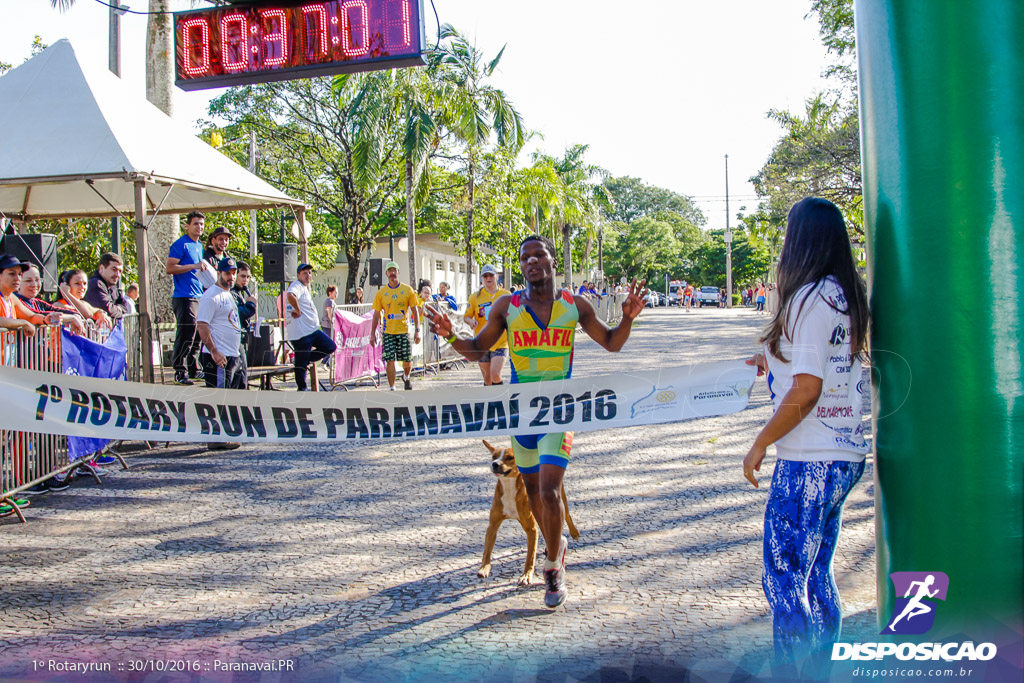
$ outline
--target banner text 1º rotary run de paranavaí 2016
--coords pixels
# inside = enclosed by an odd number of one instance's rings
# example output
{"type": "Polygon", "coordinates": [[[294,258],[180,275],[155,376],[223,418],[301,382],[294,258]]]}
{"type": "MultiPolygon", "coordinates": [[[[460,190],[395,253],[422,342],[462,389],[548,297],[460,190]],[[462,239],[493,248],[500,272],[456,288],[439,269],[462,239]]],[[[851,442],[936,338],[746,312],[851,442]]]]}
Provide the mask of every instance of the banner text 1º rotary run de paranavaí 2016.
{"type": "Polygon", "coordinates": [[[409,392],[366,391],[319,393],[256,392],[143,384],[9,368],[0,368],[0,429],[112,439],[169,441],[314,442],[450,437],[492,437],[570,431],[580,432],[677,421],[728,414],[745,409],[756,374],[755,367],[738,361],[536,383],[409,392]]]}

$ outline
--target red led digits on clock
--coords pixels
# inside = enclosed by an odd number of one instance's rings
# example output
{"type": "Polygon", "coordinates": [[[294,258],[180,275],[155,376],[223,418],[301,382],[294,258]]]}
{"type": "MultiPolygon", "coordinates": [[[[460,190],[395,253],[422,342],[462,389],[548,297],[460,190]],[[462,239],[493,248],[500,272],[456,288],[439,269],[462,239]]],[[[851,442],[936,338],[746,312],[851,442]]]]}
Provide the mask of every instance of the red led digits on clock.
{"type": "Polygon", "coordinates": [[[184,57],[183,62],[183,70],[188,77],[206,76],[210,69],[210,33],[209,26],[205,18],[190,18],[181,23],[180,31],[182,39],[184,57]],[[199,39],[194,41],[195,36],[199,39]]]}
{"type": "Polygon", "coordinates": [[[288,46],[287,18],[284,10],[280,9],[260,10],[261,23],[264,30],[263,35],[263,67],[275,67],[287,64],[289,51],[288,46]]]}
{"type": "Polygon", "coordinates": [[[176,30],[177,84],[185,90],[357,71],[376,68],[391,68],[422,64],[422,0],[335,0],[302,3],[289,2],[257,2],[247,5],[181,12],[175,16],[176,30]]]}
{"type": "Polygon", "coordinates": [[[304,39],[305,58],[311,59],[328,56],[327,11],[323,5],[306,5],[301,8],[302,18],[301,26],[304,39]]]}
{"type": "Polygon", "coordinates": [[[365,0],[348,0],[341,5],[341,18],[342,52],[347,57],[357,57],[369,53],[369,9],[365,0]]]}
{"type": "Polygon", "coordinates": [[[411,45],[412,41],[410,14],[410,8],[408,2],[397,2],[392,1],[384,3],[384,47],[389,50],[407,48],[411,45]]]}
{"type": "Polygon", "coordinates": [[[249,64],[248,41],[248,22],[246,16],[240,12],[223,16],[220,21],[220,46],[221,62],[225,71],[236,71],[248,68],[249,64]]]}

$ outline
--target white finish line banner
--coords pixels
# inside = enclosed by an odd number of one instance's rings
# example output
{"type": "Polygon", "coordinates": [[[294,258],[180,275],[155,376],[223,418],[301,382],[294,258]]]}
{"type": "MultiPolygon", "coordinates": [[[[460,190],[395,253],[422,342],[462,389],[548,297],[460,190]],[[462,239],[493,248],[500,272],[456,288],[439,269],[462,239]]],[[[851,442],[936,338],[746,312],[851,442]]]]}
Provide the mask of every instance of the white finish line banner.
{"type": "Polygon", "coordinates": [[[737,361],[661,369],[656,371],[500,386],[405,392],[371,391],[316,393],[257,392],[143,384],[8,368],[0,368],[0,425],[1,429],[109,439],[170,441],[315,442],[453,437],[490,437],[570,431],[579,432],[685,420],[734,413],[746,408],[757,368],[737,361]]]}

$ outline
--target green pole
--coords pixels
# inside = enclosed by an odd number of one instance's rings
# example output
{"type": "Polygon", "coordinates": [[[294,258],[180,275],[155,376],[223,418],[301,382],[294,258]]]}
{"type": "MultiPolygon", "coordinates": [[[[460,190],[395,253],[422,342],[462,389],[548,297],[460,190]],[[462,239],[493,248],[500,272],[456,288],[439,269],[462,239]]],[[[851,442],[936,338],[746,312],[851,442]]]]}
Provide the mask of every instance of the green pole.
{"type": "Polygon", "coordinates": [[[856,0],[855,11],[859,66],[865,211],[873,318],[872,353],[877,374],[874,410],[876,449],[876,506],[878,557],[878,614],[881,630],[889,621],[894,600],[889,574],[895,571],[942,571],[950,577],[948,598],[935,606],[935,626],[922,640],[964,634],[984,639],[984,629],[1021,629],[1024,575],[1024,494],[1024,391],[1022,387],[1024,323],[1024,4],[1019,0],[856,0]]]}

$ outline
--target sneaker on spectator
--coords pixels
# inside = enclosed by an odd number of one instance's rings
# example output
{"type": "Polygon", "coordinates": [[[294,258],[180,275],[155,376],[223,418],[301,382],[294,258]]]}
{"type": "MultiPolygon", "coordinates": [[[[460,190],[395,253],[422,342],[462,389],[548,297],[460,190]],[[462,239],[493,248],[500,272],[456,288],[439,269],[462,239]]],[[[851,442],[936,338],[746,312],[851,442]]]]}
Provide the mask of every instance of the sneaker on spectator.
{"type": "Polygon", "coordinates": [[[48,493],[52,490],[49,484],[50,480],[45,480],[23,491],[23,493],[30,496],[43,495],[48,493]]]}
{"type": "Polygon", "coordinates": [[[403,381],[404,381],[404,389],[407,390],[412,390],[412,385],[411,380],[409,377],[405,377],[403,381]]]}
{"type": "Polygon", "coordinates": [[[201,370],[197,370],[194,374],[190,374],[189,377],[191,379],[200,382],[205,382],[205,373],[201,370]]]}
{"type": "Polygon", "coordinates": [[[96,465],[94,461],[91,460],[81,464],[75,470],[76,476],[82,477],[83,476],[91,476],[91,472],[99,476],[106,475],[108,471],[96,465]]]}
{"type": "Polygon", "coordinates": [[[195,383],[189,379],[185,372],[176,372],[175,374],[173,383],[176,385],[187,386],[191,386],[195,383]]]}
{"type": "Polygon", "coordinates": [[[96,465],[103,466],[108,466],[117,464],[119,462],[116,457],[108,455],[99,455],[93,459],[92,463],[95,468],[96,465]]]}
{"type": "Polygon", "coordinates": [[[55,476],[47,480],[46,481],[50,490],[53,491],[62,491],[70,488],[70,479],[67,477],[59,478],[55,476]]]}
{"type": "Polygon", "coordinates": [[[233,450],[238,448],[242,445],[237,442],[212,442],[207,444],[207,450],[233,450]]]}

